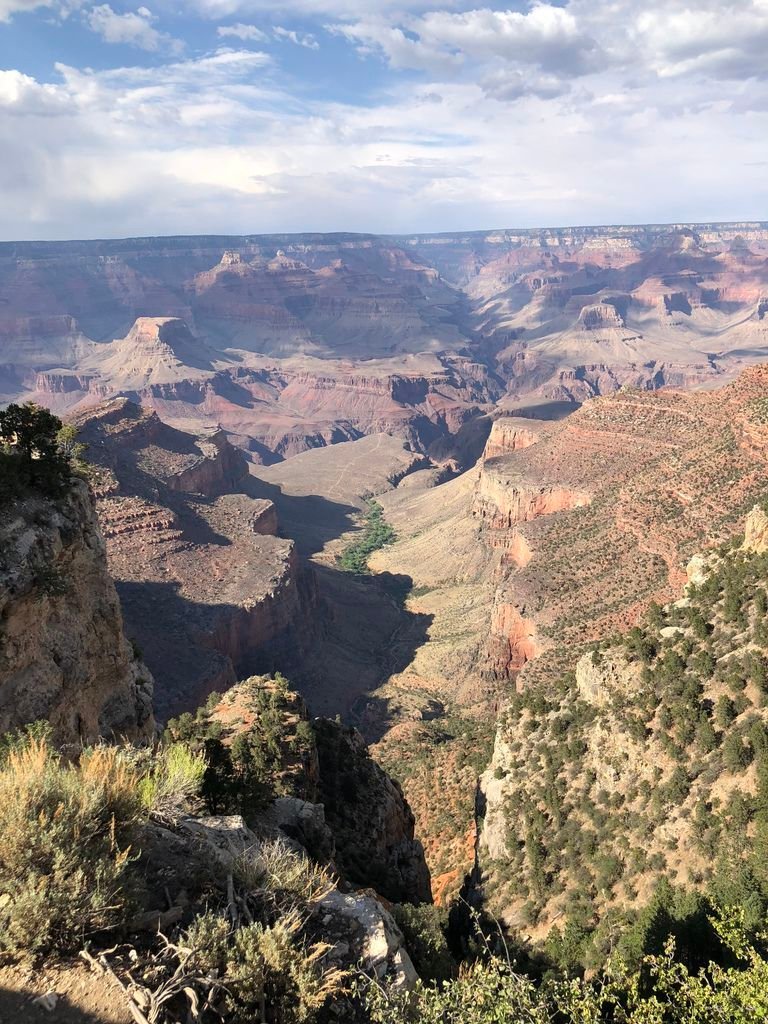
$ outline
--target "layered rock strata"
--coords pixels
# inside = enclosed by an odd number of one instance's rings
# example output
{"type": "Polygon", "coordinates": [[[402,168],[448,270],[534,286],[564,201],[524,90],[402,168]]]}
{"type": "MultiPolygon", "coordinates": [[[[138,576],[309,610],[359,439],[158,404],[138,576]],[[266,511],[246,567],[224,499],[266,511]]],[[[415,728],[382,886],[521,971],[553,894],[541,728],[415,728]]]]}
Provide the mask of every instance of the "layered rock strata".
{"type": "Polygon", "coordinates": [[[152,677],[125,637],[120,604],[107,568],[105,545],[88,485],[78,479],[60,501],[31,497],[6,509],[0,518],[0,733],[40,720],[49,720],[56,743],[94,743],[100,737],[141,741],[153,737],[152,677]]]}
{"type": "Polygon", "coordinates": [[[277,515],[272,501],[251,495],[245,460],[221,432],[193,435],[167,426],[153,413],[118,398],[76,418],[95,469],[97,505],[106,538],[109,562],[123,606],[127,631],[143,653],[157,680],[156,705],[160,718],[196,707],[211,690],[222,690],[253,671],[294,668],[313,635],[314,578],[310,569],[302,565],[292,542],[277,536],[277,515]]]}

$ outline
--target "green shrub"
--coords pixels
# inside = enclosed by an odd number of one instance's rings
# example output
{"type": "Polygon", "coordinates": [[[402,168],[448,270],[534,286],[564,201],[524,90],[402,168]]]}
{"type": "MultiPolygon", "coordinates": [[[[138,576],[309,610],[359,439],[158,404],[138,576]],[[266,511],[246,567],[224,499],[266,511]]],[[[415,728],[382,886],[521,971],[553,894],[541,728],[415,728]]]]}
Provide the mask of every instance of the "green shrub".
{"type": "Polygon", "coordinates": [[[233,929],[221,916],[209,912],[197,918],[183,937],[184,970],[209,979],[215,978],[223,998],[223,1006],[217,1006],[216,1011],[223,1010],[226,1020],[232,1024],[252,1024],[256,1021],[268,1020],[277,1024],[311,1024],[328,1001],[343,994],[346,973],[321,963],[328,947],[322,943],[308,944],[302,937],[303,923],[299,913],[293,911],[277,917],[272,923],[255,922],[233,929]]]}
{"type": "Polygon", "coordinates": [[[74,427],[62,427],[62,421],[48,410],[29,402],[22,405],[12,404],[0,411],[0,504],[15,500],[31,489],[52,497],[60,495],[75,472],[81,470],[83,446],[76,443],[74,427]]]}
{"type": "Polygon", "coordinates": [[[567,1024],[762,1024],[768,1017],[768,963],[747,940],[739,924],[730,919],[716,926],[730,950],[732,967],[710,963],[703,969],[689,969],[678,957],[674,939],[669,938],[660,954],[642,956],[637,969],[630,968],[620,956],[613,954],[606,969],[593,979],[548,979],[539,985],[515,971],[513,964],[497,956],[477,961],[462,972],[457,979],[435,988],[419,984],[413,993],[404,993],[362,980],[358,987],[363,994],[371,1024],[567,1024]]]}
{"type": "Polygon", "coordinates": [[[230,994],[229,1003],[232,1024],[253,1024],[255,1011],[269,1005],[273,1019],[280,1024],[309,1024],[329,1000],[342,992],[346,974],[338,969],[323,968],[320,962],[328,948],[325,944],[306,945],[299,940],[302,923],[297,912],[280,918],[272,925],[253,924],[237,930],[227,964],[227,983],[230,994]]]}
{"type": "Polygon", "coordinates": [[[159,813],[168,812],[185,805],[199,795],[207,767],[206,759],[201,753],[197,753],[184,743],[178,742],[161,746],[152,758],[151,767],[141,780],[139,790],[143,804],[149,812],[159,813]]]}
{"type": "Polygon", "coordinates": [[[283,840],[264,841],[257,849],[242,854],[235,862],[234,870],[237,881],[248,892],[270,892],[283,909],[309,905],[318,902],[334,888],[333,878],[328,869],[292,849],[283,840]]]}
{"type": "Polygon", "coordinates": [[[281,841],[266,842],[240,856],[234,864],[234,883],[240,906],[251,906],[259,919],[233,926],[222,915],[210,911],[196,918],[179,945],[187,959],[187,967],[199,976],[219,978],[225,1005],[216,1007],[228,1022],[246,1024],[263,1019],[280,1024],[310,1024],[329,999],[342,993],[345,974],[322,960],[329,947],[323,943],[311,943],[306,938],[305,925],[334,884],[328,870],[316,864],[281,841]]]}
{"type": "Polygon", "coordinates": [[[124,916],[130,884],[129,871],[133,844],[145,815],[140,800],[138,772],[127,756],[117,748],[99,747],[83,752],[77,765],[66,765],[44,739],[31,736],[13,745],[4,757],[0,769],[0,949],[13,954],[32,954],[77,948],[85,935],[117,923],[124,916]]]}
{"type": "Polygon", "coordinates": [[[289,692],[287,680],[278,673],[272,681],[258,676],[239,684],[238,693],[251,722],[248,727],[236,732],[229,741],[231,730],[211,714],[224,698],[214,693],[194,715],[186,713],[168,722],[166,737],[170,743],[184,742],[204,757],[206,765],[199,793],[212,814],[239,813],[250,816],[265,808],[277,795],[295,792],[292,787],[302,782],[304,769],[314,746],[314,735],[311,725],[303,719],[296,721],[295,695],[289,692]],[[284,769],[291,760],[294,764],[294,775],[284,778],[284,769]]]}
{"type": "Polygon", "coordinates": [[[424,904],[418,905],[398,904],[393,907],[393,916],[403,933],[406,945],[418,974],[424,981],[435,982],[443,982],[455,974],[455,964],[449,951],[445,932],[448,924],[447,911],[433,905],[424,904]]]}

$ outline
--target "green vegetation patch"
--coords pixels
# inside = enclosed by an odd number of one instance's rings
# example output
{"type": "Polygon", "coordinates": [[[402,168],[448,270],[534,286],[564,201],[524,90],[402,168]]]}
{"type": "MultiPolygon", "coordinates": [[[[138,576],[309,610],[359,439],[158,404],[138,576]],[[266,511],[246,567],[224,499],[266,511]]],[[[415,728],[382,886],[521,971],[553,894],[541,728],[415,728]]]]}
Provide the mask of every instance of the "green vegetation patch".
{"type": "Polygon", "coordinates": [[[452,980],[433,986],[419,982],[412,993],[373,982],[362,987],[370,1024],[563,1024],[756,1024],[768,1019],[768,963],[746,938],[735,915],[712,922],[731,958],[727,967],[712,963],[693,971],[679,961],[674,938],[670,938],[661,953],[644,957],[638,969],[629,968],[619,952],[612,955],[606,970],[593,979],[550,977],[540,984],[520,972],[509,953],[481,957],[452,980]]]}
{"type": "Polygon", "coordinates": [[[684,600],[662,607],[652,603],[644,621],[621,636],[612,637],[594,647],[588,661],[602,691],[596,704],[582,698],[572,673],[563,673],[556,685],[530,686],[512,697],[506,711],[507,754],[495,777],[505,780],[506,851],[490,866],[486,895],[496,907],[514,902],[525,925],[545,925],[557,915],[558,928],[550,934],[547,956],[562,969],[600,969],[616,943],[633,969],[642,954],[661,955],[664,937],[672,933],[688,967],[698,969],[721,952],[707,920],[709,913],[724,908],[737,910],[749,940],[765,953],[761,932],[768,908],[768,598],[768,554],[742,551],[739,537],[710,555],[703,579],[688,587],[684,600]],[[636,897],[651,884],[662,886],[647,916],[636,912],[636,897]],[[668,883],[683,883],[671,897],[668,883]],[[615,682],[613,665],[626,684],[615,682]]]}
{"type": "Polygon", "coordinates": [[[253,677],[223,696],[214,692],[195,714],[185,713],[167,723],[166,742],[187,744],[205,758],[206,766],[199,794],[211,814],[240,813],[248,817],[263,809],[278,796],[302,794],[307,796],[307,770],[314,754],[314,739],[311,725],[303,716],[303,708],[296,694],[290,691],[284,677],[278,672],[274,678],[253,677]],[[228,705],[234,701],[242,716],[234,719],[226,714],[228,705]]]}
{"type": "MultiPolygon", "coordinates": [[[[330,871],[279,838],[265,839],[237,855],[225,880],[207,842],[174,830],[202,809],[210,763],[192,745],[178,740],[149,749],[102,744],[66,758],[52,747],[47,723],[37,723],[25,732],[0,736],[0,963],[79,953],[106,969],[128,974],[131,995],[125,996],[135,1020],[165,1024],[180,1020],[234,1024],[326,1024],[320,1012],[343,996],[346,972],[325,958],[330,948],[318,927],[325,914],[323,901],[335,886],[330,871]],[[177,928],[158,931],[157,885],[185,894],[185,913],[177,928]],[[146,929],[147,913],[156,923],[146,929]]],[[[277,684],[275,699],[254,697],[264,714],[288,700],[277,684]]],[[[268,730],[273,737],[279,732],[274,714],[268,730]]]]}
{"type": "Polygon", "coordinates": [[[367,501],[368,511],[365,518],[365,525],[361,536],[347,547],[339,558],[339,564],[344,570],[360,574],[364,574],[369,572],[368,560],[371,554],[396,540],[396,534],[394,530],[385,520],[383,507],[375,500],[371,499],[367,501]]]}

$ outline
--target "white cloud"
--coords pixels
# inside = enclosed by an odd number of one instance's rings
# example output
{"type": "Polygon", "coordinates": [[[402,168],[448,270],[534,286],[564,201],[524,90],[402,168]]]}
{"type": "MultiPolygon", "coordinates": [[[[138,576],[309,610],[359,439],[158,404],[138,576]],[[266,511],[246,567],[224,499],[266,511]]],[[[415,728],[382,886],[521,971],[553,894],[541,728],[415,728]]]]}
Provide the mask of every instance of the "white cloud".
{"type": "Polygon", "coordinates": [[[241,23],[237,23],[230,25],[217,27],[217,33],[219,37],[230,37],[237,38],[243,41],[254,41],[263,42],[268,39],[267,34],[254,25],[241,23]]]}
{"type": "MultiPolygon", "coordinates": [[[[236,23],[231,25],[218,26],[217,31],[218,36],[223,38],[230,37],[237,38],[243,41],[252,41],[265,42],[270,39],[270,34],[252,24],[236,23]]],[[[311,33],[294,30],[279,25],[272,28],[272,37],[280,41],[288,41],[305,48],[314,50],[319,49],[319,44],[316,39],[311,33]]]]}
{"type": "Polygon", "coordinates": [[[276,38],[289,41],[305,48],[315,50],[319,49],[319,44],[313,35],[309,33],[298,32],[281,26],[276,26],[273,31],[276,38]]]}
{"type": "Polygon", "coordinates": [[[515,101],[526,96],[533,96],[543,99],[551,99],[561,96],[570,91],[571,83],[555,75],[541,74],[526,74],[519,70],[509,69],[496,69],[485,76],[480,83],[486,95],[500,101],[515,101]]]}
{"type": "Polygon", "coordinates": [[[497,57],[527,65],[535,65],[560,75],[584,73],[590,66],[589,58],[600,51],[598,44],[580,25],[576,17],[567,8],[536,2],[527,13],[482,9],[459,13],[436,11],[425,15],[412,27],[423,41],[432,46],[460,51],[467,55],[480,58],[497,57]]]}
{"type": "Polygon", "coordinates": [[[381,53],[393,69],[422,69],[434,74],[448,74],[459,69],[463,62],[463,56],[459,53],[452,53],[430,44],[399,26],[391,24],[381,17],[375,17],[350,24],[327,25],[328,30],[343,36],[356,45],[361,54],[367,55],[381,53]]]}
{"type": "Polygon", "coordinates": [[[662,75],[675,76],[690,73],[699,73],[725,78],[768,77],[768,4],[763,0],[738,0],[725,10],[721,3],[710,9],[670,6],[656,11],[639,13],[635,25],[636,38],[645,51],[650,65],[662,75]]]}
{"type": "MultiPolygon", "coordinates": [[[[481,9],[459,12],[440,10],[404,17],[395,23],[381,16],[341,23],[330,27],[358,45],[363,53],[379,53],[394,68],[409,68],[426,70],[432,73],[472,67],[502,64],[505,71],[535,68],[544,72],[550,79],[585,74],[602,58],[599,44],[568,9],[537,1],[527,13],[481,9]]],[[[510,85],[507,90],[516,97],[535,90],[510,85]]],[[[555,96],[563,91],[550,86],[543,91],[555,96]]]]}
{"type": "Polygon", "coordinates": [[[712,80],[768,78],[768,2],[764,0],[702,0],[694,5],[687,0],[649,0],[641,6],[634,0],[568,0],[563,5],[534,0],[526,11],[479,8],[452,11],[447,3],[442,9],[424,10],[408,4],[396,15],[363,7],[357,17],[339,12],[339,20],[328,26],[357,45],[363,54],[378,54],[394,69],[411,68],[430,73],[460,71],[494,82],[508,77],[507,95],[512,99],[532,93],[555,96],[561,92],[552,79],[570,80],[616,69],[649,83],[659,77],[695,76],[712,80]],[[532,72],[543,75],[538,85],[530,84],[532,72]],[[521,74],[527,81],[516,85],[521,74]]]}
{"type": "Polygon", "coordinates": [[[0,0],[0,22],[9,21],[14,14],[28,12],[46,6],[51,6],[51,0],[0,0]]]}
{"type": "Polygon", "coordinates": [[[324,16],[347,18],[368,14],[376,15],[389,11],[421,11],[455,6],[455,0],[191,0],[190,5],[205,17],[216,19],[237,14],[248,15],[279,13],[285,16],[324,16]]]}
{"type": "Polygon", "coordinates": [[[21,116],[30,115],[34,116],[57,115],[65,112],[67,106],[66,98],[56,86],[40,84],[32,77],[15,70],[0,70],[0,112],[7,115],[21,116]]]}
{"type": "Polygon", "coordinates": [[[203,58],[171,62],[160,67],[85,71],[62,66],[60,83],[48,86],[16,71],[0,75],[0,145],[7,157],[0,165],[0,186],[6,199],[0,212],[0,236],[25,237],[296,230],[434,230],[483,226],[754,216],[768,200],[768,183],[762,166],[768,112],[735,113],[739,84],[718,92],[720,105],[692,118],[672,103],[673,94],[685,106],[697,96],[697,84],[661,83],[657,105],[648,106],[646,93],[624,93],[616,71],[603,76],[590,103],[573,90],[560,96],[544,74],[532,83],[498,79],[493,88],[518,93],[513,120],[507,104],[494,99],[489,83],[432,81],[401,86],[374,106],[302,101],[279,85],[268,55],[249,50],[223,50],[203,58]],[[553,92],[545,118],[536,92],[553,92]],[[729,142],[718,147],[718,161],[711,159],[713,136],[729,142]],[[723,182],[738,182],[738,188],[723,189],[723,182]],[[23,133],[14,114],[24,116],[23,133]]]}
{"type": "MultiPolygon", "coordinates": [[[[767,0],[700,0],[695,6],[688,0],[584,0],[531,4],[519,11],[474,7],[460,1],[435,5],[402,0],[394,13],[385,3],[299,0],[281,6],[243,0],[198,0],[231,16],[236,9],[254,17],[217,27],[219,38],[233,43],[203,57],[174,60],[158,42],[151,65],[95,71],[61,65],[54,84],[18,71],[0,72],[0,193],[0,237],[306,230],[447,230],[482,226],[756,217],[768,204],[764,141],[768,130],[768,79],[765,75],[767,0]],[[378,67],[375,91],[332,103],[280,69],[281,47],[274,57],[248,46],[277,38],[297,43],[324,24],[392,69],[409,68],[407,76],[378,67]],[[318,17],[287,21],[309,7],[318,17]]],[[[137,8],[138,36],[161,28],[146,8],[137,8]]]]}
{"type": "Polygon", "coordinates": [[[66,17],[71,11],[80,7],[85,0],[0,0],[0,23],[9,22],[17,14],[22,14],[44,9],[53,9],[62,17],[66,17]]]}
{"type": "Polygon", "coordinates": [[[146,7],[140,7],[136,12],[117,13],[107,4],[102,4],[92,8],[84,14],[84,18],[89,28],[109,43],[130,45],[153,53],[164,48],[173,53],[179,53],[183,48],[183,43],[158,30],[153,23],[156,19],[146,7]]]}

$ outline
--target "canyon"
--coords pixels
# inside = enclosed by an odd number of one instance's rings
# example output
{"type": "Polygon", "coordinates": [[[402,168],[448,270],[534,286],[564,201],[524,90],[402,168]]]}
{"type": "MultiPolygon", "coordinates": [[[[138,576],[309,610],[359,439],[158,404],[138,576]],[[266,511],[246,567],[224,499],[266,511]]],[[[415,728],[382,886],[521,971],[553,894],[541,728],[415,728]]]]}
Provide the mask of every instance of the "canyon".
{"type": "Polygon", "coordinates": [[[768,226],[757,223],[563,229],[413,236],[317,235],[171,238],[0,244],[0,395],[6,401],[31,398],[64,413],[81,410],[117,394],[141,403],[181,430],[220,425],[254,463],[270,464],[308,449],[386,431],[405,440],[416,450],[462,468],[475,460],[450,444],[468,422],[496,406],[559,402],[572,405],[623,386],[712,386],[761,358],[768,340],[768,226]]]}
{"type": "MultiPolygon", "coordinates": [[[[404,237],[322,236],[163,239],[0,245],[0,389],[3,401],[30,399],[48,406],[77,427],[93,469],[92,486],[128,637],[155,680],[154,709],[161,723],[253,673],[284,672],[316,715],[336,716],[357,729],[413,809],[437,899],[449,903],[460,892],[485,893],[501,921],[537,942],[562,907],[544,905],[531,923],[506,876],[516,835],[509,803],[522,798],[506,711],[516,700],[551,701],[577,678],[580,695],[597,707],[610,687],[610,653],[597,680],[584,658],[591,646],[637,625],[651,603],[678,600],[690,556],[739,532],[749,509],[762,498],[768,452],[765,366],[768,343],[768,225],[747,223],[574,229],[404,237]],[[338,560],[363,527],[373,497],[396,538],[369,557],[370,574],[344,572],[338,560]]],[[[596,750],[610,735],[610,723],[592,738],[590,765],[605,772],[596,750]]]]}
{"type": "Polygon", "coordinates": [[[277,537],[277,518],[272,502],[243,493],[249,478],[245,458],[219,430],[197,437],[164,424],[156,415],[123,398],[113,398],[74,420],[93,467],[93,488],[110,566],[121,599],[127,633],[162,682],[156,692],[156,708],[161,717],[196,708],[212,691],[227,688],[246,675],[273,668],[271,649],[303,650],[299,620],[311,620],[314,597],[313,581],[301,566],[293,544],[277,537]]]}

